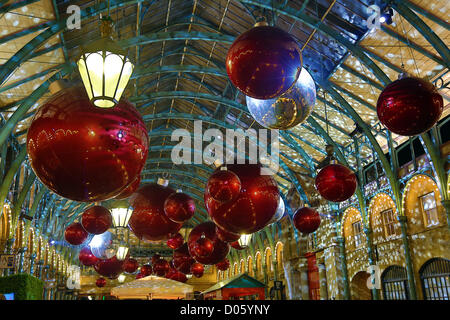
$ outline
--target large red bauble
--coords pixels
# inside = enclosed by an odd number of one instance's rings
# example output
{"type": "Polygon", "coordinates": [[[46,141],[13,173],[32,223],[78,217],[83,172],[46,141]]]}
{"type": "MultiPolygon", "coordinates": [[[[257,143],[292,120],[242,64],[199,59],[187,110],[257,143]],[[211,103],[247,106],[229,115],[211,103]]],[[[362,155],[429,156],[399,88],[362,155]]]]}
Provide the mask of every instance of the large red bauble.
{"type": "Polygon", "coordinates": [[[79,261],[85,266],[92,266],[96,264],[100,259],[99,259],[93,255],[91,251],[89,246],[86,246],[82,248],[79,253],[79,261]]]}
{"type": "Polygon", "coordinates": [[[166,200],[164,204],[164,211],[167,217],[174,222],[178,223],[182,223],[190,219],[194,216],[195,210],[195,203],[193,199],[188,195],[181,192],[176,192],[178,193],[171,194],[166,200]]]}
{"type": "Polygon", "coordinates": [[[133,182],[140,173],[145,163],[148,152],[148,136],[145,124],[141,116],[134,106],[124,99],[112,108],[98,108],[91,103],[83,87],[79,86],[61,90],[46,102],[36,113],[28,130],[27,139],[27,150],[31,165],[38,178],[51,190],[61,196],[75,201],[94,202],[113,198],[133,182]]]}
{"type": "Polygon", "coordinates": [[[315,209],[308,207],[298,208],[293,217],[293,222],[296,229],[302,233],[306,234],[311,233],[315,231],[319,228],[321,221],[320,215],[315,209]]]}
{"type": "Polygon", "coordinates": [[[176,192],[172,189],[158,184],[148,184],[140,187],[130,198],[130,203],[134,210],[132,215],[129,221],[129,225],[134,234],[140,239],[152,241],[167,240],[169,235],[177,233],[181,229],[182,224],[174,222],[167,217],[164,212],[164,203],[169,196],[176,192]]]}
{"type": "Polygon", "coordinates": [[[196,240],[196,241],[192,247],[193,248],[193,252],[196,257],[205,258],[209,257],[212,253],[214,249],[214,243],[209,239],[203,236],[200,237],[200,238],[196,240]]]}
{"type": "Polygon", "coordinates": [[[239,178],[236,174],[231,171],[227,170],[217,170],[209,177],[206,188],[206,192],[215,200],[221,202],[227,202],[232,200],[238,197],[241,190],[241,182],[239,178]]]}
{"type": "Polygon", "coordinates": [[[177,270],[185,274],[189,274],[191,266],[195,263],[195,259],[190,255],[187,242],[173,252],[173,267],[177,270]]]}
{"type": "Polygon", "coordinates": [[[241,91],[246,95],[258,99],[269,99],[277,97],[287,91],[297,80],[300,74],[302,67],[302,60],[300,48],[294,38],[287,32],[278,28],[269,26],[257,26],[240,35],[233,43],[228,52],[226,60],[226,67],[228,75],[232,83],[241,91]]]}
{"type": "Polygon", "coordinates": [[[64,236],[66,241],[70,244],[75,245],[79,245],[86,241],[87,237],[88,237],[88,233],[83,227],[80,223],[72,223],[72,224],[68,226],[65,230],[64,236]]]}
{"type": "Polygon", "coordinates": [[[122,261],[118,260],[115,255],[114,257],[113,257],[109,259],[101,260],[94,265],[94,269],[101,275],[106,277],[110,279],[117,279],[119,276],[123,271],[123,267],[124,261],[122,261]]]}
{"type": "Polygon", "coordinates": [[[106,284],[106,279],[105,279],[101,277],[97,279],[96,282],[96,286],[100,288],[105,286],[106,284]]]}
{"type": "Polygon", "coordinates": [[[114,198],[117,199],[123,199],[127,198],[133,194],[138,188],[140,184],[141,178],[139,175],[135,180],[118,195],[114,198]]]}
{"type": "Polygon", "coordinates": [[[130,259],[125,260],[123,267],[124,271],[127,273],[132,273],[136,272],[139,266],[139,264],[137,260],[132,258],[128,258],[130,259]]]}
{"type": "Polygon", "coordinates": [[[143,276],[141,277],[146,277],[152,274],[153,273],[153,269],[151,265],[146,264],[146,265],[141,266],[140,271],[139,273],[143,276]]]}
{"type": "Polygon", "coordinates": [[[337,164],[330,164],[321,169],[321,170],[317,175],[315,179],[315,186],[320,195],[327,200],[334,202],[341,202],[350,198],[355,192],[357,185],[357,178],[353,171],[347,167],[336,163],[337,164]]]}
{"type": "Polygon", "coordinates": [[[112,217],[109,210],[102,206],[94,206],[84,211],[81,220],[82,225],[85,230],[92,234],[101,234],[107,231],[111,227],[112,223],[112,217]]]}
{"type": "Polygon", "coordinates": [[[230,266],[229,260],[225,258],[224,260],[216,264],[217,269],[223,271],[227,271],[230,266]]]}
{"type": "Polygon", "coordinates": [[[171,280],[182,282],[184,282],[183,283],[187,281],[187,278],[185,274],[181,272],[174,269],[172,269],[167,273],[166,278],[167,278],[171,280]]]}
{"type": "Polygon", "coordinates": [[[204,195],[206,209],[212,220],[221,228],[229,232],[240,234],[248,234],[256,232],[264,228],[271,220],[276,213],[280,196],[277,184],[273,177],[270,175],[261,174],[262,165],[256,164],[233,164],[227,166],[228,171],[232,171],[239,177],[242,186],[239,195],[235,200],[224,203],[214,200],[206,191],[204,195]]]}
{"type": "Polygon", "coordinates": [[[210,265],[215,264],[223,260],[227,255],[229,253],[230,247],[228,243],[224,242],[217,237],[215,225],[213,222],[208,221],[195,226],[191,231],[188,240],[188,247],[190,255],[198,262],[203,264],[210,265]],[[214,248],[212,253],[207,257],[200,257],[195,255],[194,245],[198,242],[196,241],[202,237],[203,234],[206,238],[213,242],[214,248]]]}
{"type": "Polygon", "coordinates": [[[216,227],[216,232],[219,239],[225,242],[234,242],[240,239],[240,234],[229,232],[217,226],[216,227]]]}
{"type": "Polygon", "coordinates": [[[423,79],[412,77],[407,77],[395,81],[388,85],[381,93],[377,102],[377,114],[381,123],[387,127],[390,131],[399,135],[408,136],[418,135],[428,130],[436,124],[443,112],[443,99],[433,84],[423,79]]]}
{"type": "Polygon", "coordinates": [[[191,267],[190,272],[194,276],[198,278],[202,277],[204,272],[204,266],[202,264],[198,263],[194,263],[191,267]]]}
{"type": "Polygon", "coordinates": [[[161,277],[165,276],[168,271],[170,270],[170,266],[168,261],[162,258],[156,262],[153,266],[153,270],[156,275],[160,277],[161,277]]]}
{"type": "Polygon", "coordinates": [[[167,241],[167,246],[172,249],[177,249],[184,244],[184,240],[183,236],[179,233],[177,233],[169,238],[167,241]]]}
{"type": "Polygon", "coordinates": [[[242,250],[246,249],[246,247],[242,247],[239,243],[238,241],[233,241],[235,242],[230,243],[230,246],[235,249],[238,250],[242,250]]]}

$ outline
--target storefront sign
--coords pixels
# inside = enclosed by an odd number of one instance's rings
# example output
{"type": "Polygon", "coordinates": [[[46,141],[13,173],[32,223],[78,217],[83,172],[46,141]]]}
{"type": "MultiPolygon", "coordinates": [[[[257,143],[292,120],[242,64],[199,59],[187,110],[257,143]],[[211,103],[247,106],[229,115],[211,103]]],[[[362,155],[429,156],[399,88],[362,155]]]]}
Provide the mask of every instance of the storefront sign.
{"type": "Polygon", "coordinates": [[[15,259],[15,255],[11,254],[0,254],[0,269],[5,269],[14,268],[15,259]]]}

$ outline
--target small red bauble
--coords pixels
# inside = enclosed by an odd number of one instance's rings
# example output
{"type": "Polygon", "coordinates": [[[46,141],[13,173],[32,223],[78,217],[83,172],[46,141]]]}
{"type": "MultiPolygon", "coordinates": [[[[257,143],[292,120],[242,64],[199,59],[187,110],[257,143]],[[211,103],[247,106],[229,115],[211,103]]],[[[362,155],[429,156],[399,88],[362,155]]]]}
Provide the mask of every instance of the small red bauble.
{"type": "Polygon", "coordinates": [[[271,221],[277,210],[280,196],[278,187],[276,182],[272,176],[267,174],[261,174],[262,166],[258,164],[233,164],[227,166],[227,170],[233,172],[239,177],[242,186],[238,197],[232,201],[223,203],[215,200],[205,191],[204,198],[207,211],[212,220],[221,228],[229,232],[240,234],[248,234],[256,232],[262,229],[271,221]]]}
{"type": "Polygon", "coordinates": [[[124,261],[122,261],[118,260],[115,255],[114,257],[113,257],[109,259],[101,260],[94,265],[94,269],[101,275],[106,277],[110,279],[117,279],[119,276],[123,271],[123,267],[124,261]]]}
{"type": "Polygon", "coordinates": [[[315,186],[320,195],[327,200],[334,202],[341,202],[350,198],[355,192],[357,185],[357,178],[353,171],[345,166],[335,163],[337,164],[330,164],[321,169],[315,179],[315,186]]]}
{"type": "Polygon", "coordinates": [[[277,97],[287,91],[297,80],[300,74],[302,67],[302,60],[300,48],[294,38],[287,32],[278,28],[270,26],[257,26],[240,35],[233,43],[228,52],[226,60],[226,67],[228,75],[232,83],[241,91],[246,95],[258,99],[269,99],[277,97]]]}
{"type": "Polygon", "coordinates": [[[118,195],[114,198],[117,199],[123,199],[127,198],[133,194],[138,188],[140,184],[141,178],[139,175],[135,180],[118,195]]]}
{"type": "Polygon", "coordinates": [[[143,276],[141,277],[146,277],[151,275],[153,273],[153,269],[151,265],[146,264],[146,265],[141,266],[140,271],[139,273],[143,276]]]}
{"type": "Polygon", "coordinates": [[[205,258],[209,257],[212,253],[214,249],[214,243],[203,235],[198,239],[197,239],[192,248],[193,248],[193,252],[196,257],[205,258]]]}
{"type": "Polygon", "coordinates": [[[136,259],[130,258],[126,260],[125,261],[123,267],[124,271],[127,273],[132,273],[136,272],[139,266],[138,262],[136,259]]]}
{"type": "Polygon", "coordinates": [[[139,175],[145,163],[148,152],[148,136],[146,127],[142,117],[134,106],[123,98],[114,108],[96,108],[90,101],[84,87],[77,86],[64,89],[53,96],[38,109],[27,132],[27,151],[32,168],[38,178],[51,190],[61,196],[75,201],[92,202],[105,200],[115,197],[139,175]]]}
{"type": "Polygon", "coordinates": [[[210,265],[215,264],[223,260],[227,255],[229,253],[230,247],[228,243],[224,242],[217,237],[215,225],[213,222],[208,221],[200,224],[194,227],[191,231],[188,240],[188,246],[189,252],[194,259],[198,262],[203,264],[210,265]],[[209,240],[213,242],[213,251],[209,256],[205,257],[196,256],[194,248],[197,242],[202,236],[209,240]]]}
{"type": "Polygon", "coordinates": [[[168,271],[170,270],[170,266],[168,261],[162,258],[156,262],[153,266],[153,270],[156,275],[160,277],[161,277],[165,276],[168,271]]]}
{"type": "Polygon", "coordinates": [[[295,213],[293,217],[293,223],[297,230],[301,232],[306,234],[311,233],[315,231],[319,228],[321,221],[320,215],[317,211],[312,208],[308,207],[299,208],[295,213]]]}
{"type": "Polygon", "coordinates": [[[227,170],[217,170],[209,177],[206,188],[206,192],[215,200],[219,202],[228,202],[238,197],[241,190],[241,182],[239,178],[236,174],[231,171],[227,170]]]}
{"type": "Polygon", "coordinates": [[[185,274],[189,274],[191,266],[195,263],[195,259],[190,255],[188,248],[188,244],[186,243],[185,243],[173,252],[173,267],[177,270],[185,274]]]}
{"type": "Polygon", "coordinates": [[[145,276],[141,273],[138,273],[135,278],[136,280],[139,279],[143,278],[145,276]]]}
{"type": "Polygon", "coordinates": [[[443,99],[433,84],[423,79],[412,77],[404,77],[389,84],[381,93],[377,102],[377,114],[381,123],[387,127],[390,131],[399,135],[408,136],[418,135],[428,130],[434,126],[442,114],[443,110],[443,99]]]}
{"type": "Polygon", "coordinates": [[[96,282],[96,286],[100,288],[105,286],[106,284],[106,279],[105,279],[101,277],[97,279],[96,282]]]}
{"type": "Polygon", "coordinates": [[[94,206],[84,211],[81,220],[82,225],[85,230],[92,234],[101,234],[107,231],[111,227],[112,223],[112,218],[109,210],[102,206],[94,206]]]}
{"type": "Polygon", "coordinates": [[[162,258],[160,254],[157,253],[153,255],[151,259],[152,266],[154,264],[162,258]]]}
{"type": "Polygon", "coordinates": [[[167,240],[169,235],[177,233],[181,229],[182,224],[174,222],[167,217],[164,212],[164,204],[166,200],[171,194],[175,193],[174,189],[157,184],[149,184],[142,186],[131,196],[130,201],[131,206],[134,208],[133,213],[129,221],[129,225],[134,234],[140,239],[152,241],[167,240]]]}
{"type": "Polygon", "coordinates": [[[70,244],[73,245],[79,245],[85,242],[88,236],[88,232],[84,229],[81,223],[72,223],[72,224],[68,226],[65,230],[64,236],[66,241],[70,244]]]}
{"type": "Polygon", "coordinates": [[[234,242],[240,239],[240,234],[229,232],[217,226],[216,227],[216,232],[219,239],[225,242],[234,242]]]}
{"type": "Polygon", "coordinates": [[[191,267],[190,272],[194,276],[198,278],[202,277],[204,272],[204,266],[202,264],[198,263],[194,263],[191,267]]]}
{"type": "Polygon", "coordinates": [[[230,246],[235,249],[238,250],[243,250],[247,248],[241,246],[238,241],[233,241],[235,242],[230,243],[230,246]]]}
{"type": "Polygon", "coordinates": [[[167,246],[172,249],[178,249],[184,243],[184,239],[182,235],[179,233],[177,233],[169,238],[167,241],[167,246]]]}
{"type": "Polygon", "coordinates": [[[193,199],[188,195],[182,192],[178,192],[170,195],[166,200],[164,204],[164,211],[167,217],[171,220],[177,223],[182,223],[190,219],[194,216],[195,210],[195,203],[193,199]]]}
{"type": "Polygon", "coordinates": [[[85,266],[92,266],[96,264],[96,263],[101,260],[99,259],[93,255],[91,251],[89,246],[86,246],[82,248],[79,253],[79,261],[85,266]]]}
{"type": "Polygon", "coordinates": [[[216,264],[217,269],[223,271],[227,271],[230,266],[229,260],[225,258],[224,260],[216,264]]]}
{"type": "Polygon", "coordinates": [[[167,273],[166,278],[167,278],[171,280],[182,282],[184,282],[183,283],[187,281],[187,278],[185,274],[181,272],[174,269],[172,269],[167,273]]]}

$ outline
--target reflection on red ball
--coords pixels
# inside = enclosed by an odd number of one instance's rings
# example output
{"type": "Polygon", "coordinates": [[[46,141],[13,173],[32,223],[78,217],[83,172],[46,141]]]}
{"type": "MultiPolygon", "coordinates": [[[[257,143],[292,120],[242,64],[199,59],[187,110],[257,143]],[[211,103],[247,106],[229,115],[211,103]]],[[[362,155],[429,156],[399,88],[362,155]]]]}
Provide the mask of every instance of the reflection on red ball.
{"type": "Polygon", "coordinates": [[[231,171],[227,170],[217,170],[209,177],[206,188],[206,192],[215,200],[219,202],[228,202],[238,197],[241,190],[241,182],[239,178],[236,174],[231,171]]]}
{"type": "Polygon", "coordinates": [[[164,203],[169,196],[176,192],[172,189],[155,183],[142,186],[131,196],[130,201],[131,206],[134,208],[133,213],[129,221],[129,225],[134,234],[140,239],[152,241],[167,240],[170,234],[176,234],[181,228],[182,224],[171,221],[164,213],[164,203]]]}
{"type": "Polygon", "coordinates": [[[188,248],[188,244],[186,243],[185,243],[173,252],[173,265],[175,269],[185,274],[189,274],[191,266],[195,263],[195,259],[190,255],[188,248]]]}
{"type": "Polygon", "coordinates": [[[171,269],[167,260],[161,258],[161,259],[156,262],[153,266],[153,270],[156,275],[160,277],[162,277],[166,275],[166,273],[171,269]]]}
{"type": "Polygon", "coordinates": [[[151,275],[153,273],[153,269],[151,265],[146,264],[146,265],[141,266],[140,271],[139,273],[143,276],[141,277],[146,277],[151,275]]]}
{"type": "Polygon", "coordinates": [[[225,258],[224,260],[216,264],[217,269],[221,271],[227,271],[230,266],[229,260],[225,258]]]}
{"type": "Polygon", "coordinates": [[[79,245],[85,242],[88,236],[88,232],[84,229],[81,223],[72,223],[72,224],[68,226],[65,230],[64,236],[66,241],[70,244],[75,245],[79,245]]]}
{"type": "Polygon", "coordinates": [[[92,202],[105,200],[115,197],[139,175],[145,163],[148,152],[148,136],[146,127],[141,116],[134,106],[123,98],[115,107],[106,109],[95,107],[90,101],[84,87],[77,86],[62,90],[50,98],[36,113],[29,128],[27,136],[27,150],[31,165],[37,177],[51,190],[61,196],[75,201],[92,202]]]}
{"type": "Polygon", "coordinates": [[[193,252],[196,257],[205,258],[209,257],[212,253],[214,249],[214,245],[212,241],[209,239],[203,236],[202,236],[198,239],[197,239],[192,248],[193,248],[193,252]]]}
{"type": "Polygon", "coordinates": [[[112,223],[112,218],[109,210],[102,206],[94,206],[84,211],[81,220],[82,225],[85,230],[92,234],[101,234],[107,231],[111,227],[112,223]]]}
{"type": "Polygon", "coordinates": [[[239,243],[238,241],[235,241],[231,243],[230,246],[235,249],[238,250],[242,250],[246,249],[246,247],[242,247],[239,243]]]}
{"type": "Polygon", "coordinates": [[[191,267],[190,272],[194,276],[198,278],[202,277],[204,272],[204,266],[202,264],[198,263],[194,263],[191,267]]]}
{"type": "Polygon", "coordinates": [[[91,251],[89,246],[86,246],[82,248],[79,253],[79,261],[85,266],[92,266],[96,264],[100,259],[99,259],[93,255],[91,251]]]}
{"type": "Polygon", "coordinates": [[[294,38],[287,32],[278,28],[270,26],[259,26],[253,28],[242,34],[233,42],[228,52],[226,60],[226,67],[229,78],[236,87],[246,95],[258,99],[269,99],[277,97],[287,91],[297,80],[300,74],[302,67],[302,60],[300,48],[294,38]]]}
{"type": "Polygon", "coordinates": [[[133,194],[138,188],[140,184],[141,178],[139,175],[135,180],[118,195],[114,198],[117,199],[123,199],[127,198],[133,194]]]}
{"type": "Polygon", "coordinates": [[[239,177],[242,186],[239,195],[235,200],[223,203],[215,200],[206,192],[204,193],[205,204],[207,211],[214,223],[226,231],[241,234],[248,234],[256,232],[262,229],[271,221],[277,210],[280,196],[277,184],[272,175],[261,174],[262,165],[256,164],[233,164],[227,166],[228,170],[233,172],[239,177]]]}
{"type": "Polygon", "coordinates": [[[234,242],[240,239],[240,234],[229,232],[217,226],[216,227],[216,231],[218,238],[225,242],[234,242]]]}
{"type": "Polygon", "coordinates": [[[106,277],[110,279],[117,279],[119,276],[123,271],[123,267],[124,261],[122,261],[118,260],[115,255],[114,257],[113,257],[109,259],[101,260],[94,265],[94,269],[101,275],[106,277]]]}
{"type": "Polygon", "coordinates": [[[315,231],[319,228],[321,221],[320,215],[315,209],[308,207],[299,208],[295,213],[293,217],[293,222],[296,229],[302,233],[306,234],[311,233],[315,231]]]}
{"type": "Polygon", "coordinates": [[[208,221],[200,224],[194,227],[191,231],[188,240],[188,246],[189,252],[194,259],[198,262],[203,264],[210,265],[215,264],[221,261],[226,257],[229,252],[230,248],[228,243],[224,242],[217,237],[215,226],[213,222],[208,221]],[[212,253],[207,257],[202,257],[195,255],[194,247],[196,244],[198,239],[200,239],[203,235],[213,243],[214,248],[212,253]]]}
{"type": "Polygon", "coordinates": [[[190,219],[194,216],[195,210],[195,205],[194,201],[190,196],[186,194],[181,192],[177,192],[170,195],[166,200],[164,204],[164,211],[167,217],[174,222],[178,223],[182,223],[190,219]]]}
{"type": "Polygon", "coordinates": [[[100,288],[105,286],[106,284],[106,279],[105,279],[101,277],[97,279],[96,282],[96,286],[100,288]]]}
{"type": "Polygon", "coordinates": [[[123,267],[124,271],[127,273],[132,273],[136,272],[139,266],[138,262],[137,260],[133,258],[128,258],[130,259],[125,260],[123,267]]]}
{"type": "Polygon", "coordinates": [[[179,233],[177,233],[169,238],[167,241],[167,246],[172,249],[178,249],[184,243],[184,239],[182,235],[179,233]]]}
{"type": "Polygon", "coordinates": [[[443,110],[443,99],[433,84],[423,79],[412,77],[407,77],[395,81],[388,85],[381,93],[377,102],[377,114],[380,122],[388,128],[391,132],[405,136],[411,136],[418,135],[428,130],[434,126],[442,114],[443,110]]]}
{"type": "Polygon", "coordinates": [[[345,166],[335,163],[337,164],[330,164],[321,169],[321,170],[317,175],[315,179],[315,186],[320,195],[327,200],[334,202],[341,202],[347,200],[355,193],[357,185],[357,178],[353,171],[345,166]]]}

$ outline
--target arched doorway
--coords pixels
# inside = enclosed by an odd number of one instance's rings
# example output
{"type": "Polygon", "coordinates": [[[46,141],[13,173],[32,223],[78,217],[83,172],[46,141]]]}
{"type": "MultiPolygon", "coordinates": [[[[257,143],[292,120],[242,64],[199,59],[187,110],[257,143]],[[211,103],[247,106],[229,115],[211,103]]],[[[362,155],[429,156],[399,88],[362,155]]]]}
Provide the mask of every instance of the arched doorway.
{"type": "Polygon", "coordinates": [[[390,266],[382,273],[381,277],[383,294],[383,298],[386,300],[408,300],[408,286],[407,273],[405,268],[400,266],[390,266]]]}
{"type": "Polygon", "coordinates": [[[367,279],[369,278],[369,274],[368,273],[364,271],[359,271],[361,272],[356,273],[353,278],[352,277],[350,288],[351,286],[351,299],[354,300],[370,300],[372,299],[371,292],[367,286],[367,279]]]}
{"type": "Polygon", "coordinates": [[[422,267],[419,272],[421,280],[424,298],[426,300],[450,300],[450,260],[445,259],[441,258],[434,258],[427,261],[422,267]]]}

